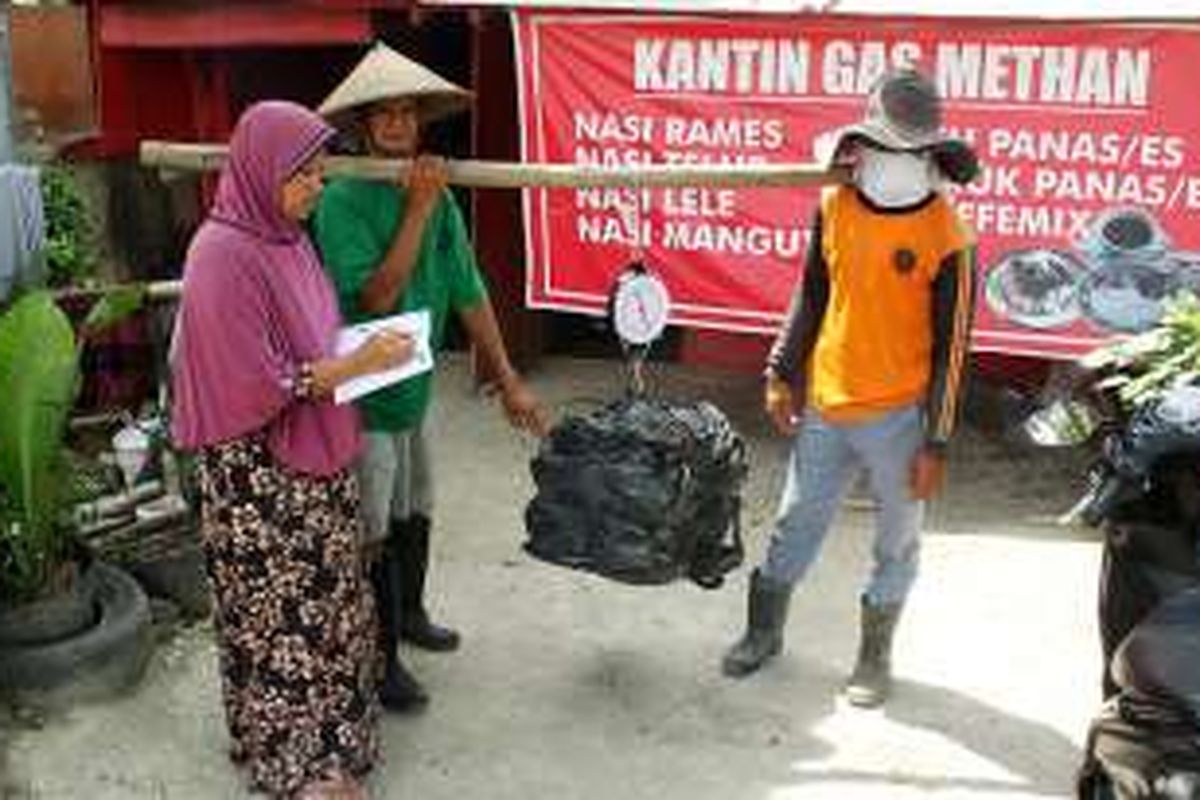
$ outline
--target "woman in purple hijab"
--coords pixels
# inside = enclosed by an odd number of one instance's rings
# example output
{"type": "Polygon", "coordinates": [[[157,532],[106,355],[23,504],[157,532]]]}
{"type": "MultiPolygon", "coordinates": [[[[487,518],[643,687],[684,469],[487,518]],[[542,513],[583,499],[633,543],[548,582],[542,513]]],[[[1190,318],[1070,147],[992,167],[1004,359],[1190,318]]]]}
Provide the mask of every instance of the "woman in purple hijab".
{"type": "Polygon", "coordinates": [[[198,452],[202,538],[217,605],[216,620],[225,707],[233,760],[247,768],[255,788],[279,798],[366,797],[360,782],[376,759],[374,619],[360,568],[358,489],[349,469],[360,444],[354,407],[334,405],[331,390],[346,379],[398,365],[411,355],[412,343],[398,334],[381,334],[348,356],[333,355],[339,319],[334,293],[301,225],[321,194],[323,149],[333,132],[318,116],[295,104],[271,101],[251,106],[237,123],[212,212],[190,245],[172,357],[173,435],[180,446],[198,452]]]}

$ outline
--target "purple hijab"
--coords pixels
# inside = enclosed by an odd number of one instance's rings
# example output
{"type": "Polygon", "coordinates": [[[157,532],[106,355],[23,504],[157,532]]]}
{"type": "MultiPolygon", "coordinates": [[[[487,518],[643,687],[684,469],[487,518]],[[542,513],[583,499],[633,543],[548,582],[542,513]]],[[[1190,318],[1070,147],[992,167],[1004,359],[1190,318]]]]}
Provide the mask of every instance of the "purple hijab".
{"type": "Polygon", "coordinates": [[[264,430],[273,456],[284,466],[308,474],[329,475],[347,466],[358,453],[358,419],[352,405],[337,406],[326,400],[295,401],[288,387],[302,363],[332,355],[340,320],[334,292],[303,229],[282,214],[279,190],[292,174],[323,147],[334,131],[315,114],[293,103],[271,101],[256,104],[243,114],[234,131],[212,211],[191,242],[184,271],[183,292],[172,349],[173,437],[182,448],[197,449],[264,430]]]}

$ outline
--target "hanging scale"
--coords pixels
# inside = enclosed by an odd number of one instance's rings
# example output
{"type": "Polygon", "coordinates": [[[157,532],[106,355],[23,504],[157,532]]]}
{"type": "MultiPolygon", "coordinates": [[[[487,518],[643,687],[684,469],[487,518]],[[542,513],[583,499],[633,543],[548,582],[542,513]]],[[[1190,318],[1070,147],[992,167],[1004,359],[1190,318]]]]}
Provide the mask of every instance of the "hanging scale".
{"type": "Polygon", "coordinates": [[[629,392],[636,397],[645,394],[644,365],[650,347],[662,334],[667,324],[670,312],[670,297],[664,282],[646,267],[644,258],[645,242],[641,211],[644,194],[641,186],[635,186],[631,219],[626,220],[634,244],[631,262],[617,278],[610,296],[610,314],[613,326],[622,346],[629,376],[629,392]]]}

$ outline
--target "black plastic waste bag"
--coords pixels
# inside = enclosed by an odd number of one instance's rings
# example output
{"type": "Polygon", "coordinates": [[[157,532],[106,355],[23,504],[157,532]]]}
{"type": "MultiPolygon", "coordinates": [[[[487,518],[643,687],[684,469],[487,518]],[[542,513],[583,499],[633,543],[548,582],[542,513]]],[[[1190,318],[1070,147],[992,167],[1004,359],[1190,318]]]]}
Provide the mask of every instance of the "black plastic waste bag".
{"type": "Polygon", "coordinates": [[[686,576],[705,588],[720,587],[724,574],[739,566],[743,557],[740,529],[740,498],[747,471],[744,443],[722,412],[710,403],[675,405],[659,400],[638,398],[618,401],[586,416],[570,416],[551,431],[531,465],[537,493],[526,509],[527,551],[538,559],[633,584],[663,584],[686,576]]]}

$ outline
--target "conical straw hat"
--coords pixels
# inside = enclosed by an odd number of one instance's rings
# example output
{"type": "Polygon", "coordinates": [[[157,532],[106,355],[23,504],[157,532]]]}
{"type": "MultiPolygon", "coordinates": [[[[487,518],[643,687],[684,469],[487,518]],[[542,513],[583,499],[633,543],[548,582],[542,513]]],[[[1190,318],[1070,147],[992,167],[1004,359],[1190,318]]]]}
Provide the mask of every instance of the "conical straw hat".
{"type": "Polygon", "coordinates": [[[382,43],[377,43],[353,70],[318,107],[318,113],[333,120],[361,106],[386,99],[397,98],[416,98],[419,102],[419,113],[423,123],[464,109],[471,103],[472,93],[442,78],[430,70],[396,52],[382,43]]]}

